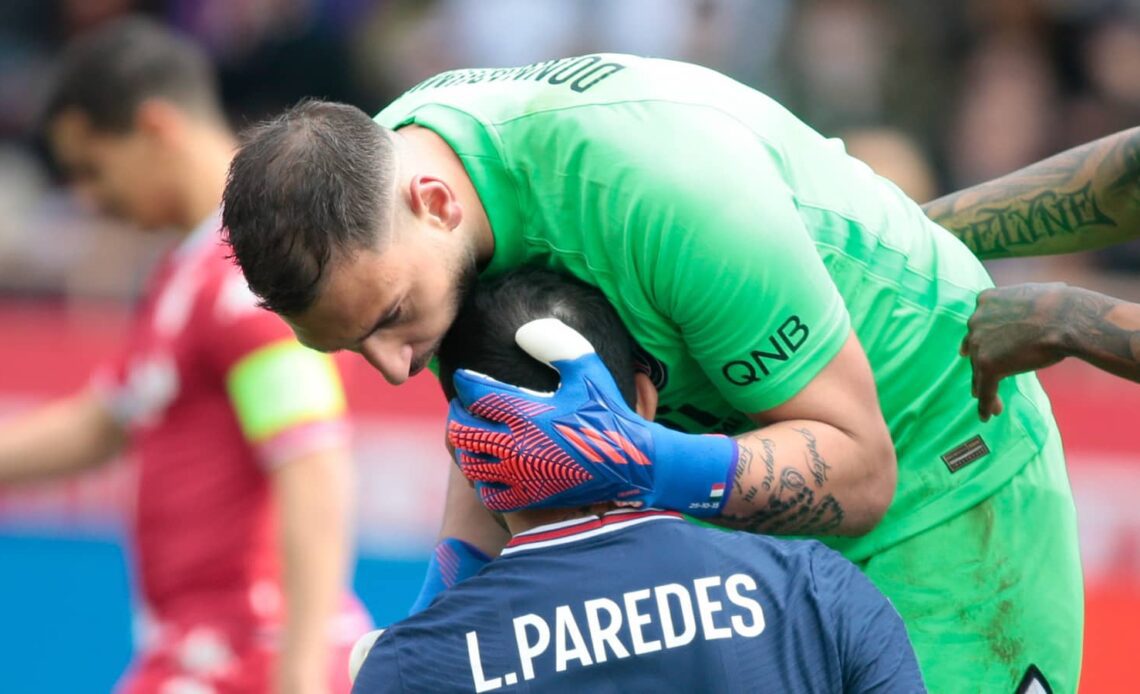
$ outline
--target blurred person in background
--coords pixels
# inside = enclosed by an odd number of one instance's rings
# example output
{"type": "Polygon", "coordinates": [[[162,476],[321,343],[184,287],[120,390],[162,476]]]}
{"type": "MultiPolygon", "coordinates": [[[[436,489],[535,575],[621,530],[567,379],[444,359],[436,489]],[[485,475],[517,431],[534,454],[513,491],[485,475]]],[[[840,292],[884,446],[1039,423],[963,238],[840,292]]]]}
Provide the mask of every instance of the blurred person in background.
{"type": "Polygon", "coordinates": [[[8,485],[72,473],[107,463],[124,450],[139,464],[133,535],[143,616],[138,659],[120,684],[124,692],[347,692],[346,656],[355,637],[368,628],[368,619],[346,588],[349,563],[352,465],[341,380],[331,359],[300,346],[277,316],[261,310],[219,241],[219,202],[236,142],[222,115],[211,65],[197,46],[150,21],[127,18],[80,37],[65,51],[41,123],[54,156],[80,196],[97,211],[135,224],[141,231],[173,227],[182,237],[153,273],[120,358],[104,367],[83,391],[7,423],[0,430],[0,482],[8,485]]]}
{"type": "Polygon", "coordinates": [[[915,201],[927,201],[935,196],[936,185],[934,172],[917,144],[905,132],[890,128],[859,128],[844,133],[842,139],[849,154],[867,164],[876,173],[898,186],[902,192],[915,201]]]}

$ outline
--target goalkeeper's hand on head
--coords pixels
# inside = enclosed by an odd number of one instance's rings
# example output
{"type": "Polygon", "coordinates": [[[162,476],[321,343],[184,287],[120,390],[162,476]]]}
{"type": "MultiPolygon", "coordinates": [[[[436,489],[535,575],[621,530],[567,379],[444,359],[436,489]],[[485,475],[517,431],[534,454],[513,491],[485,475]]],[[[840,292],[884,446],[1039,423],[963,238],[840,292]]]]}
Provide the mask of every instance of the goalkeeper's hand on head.
{"type": "Polygon", "coordinates": [[[457,396],[450,405],[447,436],[463,474],[474,483],[483,504],[495,512],[530,508],[566,508],[610,501],[661,507],[706,517],[718,515],[727,499],[737,462],[737,445],[730,437],[678,433],[642,418],[625,403],[612,376],[585,337],[555,318],[531,321],[516,332],[516,341],[525,352],[558,370],[561,384],[555,393],[542,393],[512,386],[469,370],[458,370],[453,378],[457,396]]]}

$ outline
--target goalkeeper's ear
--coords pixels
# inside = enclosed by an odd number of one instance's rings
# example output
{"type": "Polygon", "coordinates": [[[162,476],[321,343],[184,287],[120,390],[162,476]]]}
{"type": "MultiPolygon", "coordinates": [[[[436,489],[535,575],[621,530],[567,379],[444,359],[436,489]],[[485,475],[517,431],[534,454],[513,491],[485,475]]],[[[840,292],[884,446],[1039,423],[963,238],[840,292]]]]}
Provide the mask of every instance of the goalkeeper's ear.
{"type": "Polygon", "coordinates": [[[644,420],[653,421],[658,407],[659,395],[657,390],[649,376],[639,371],[634,376],[634,381],[636,392],[636,411],[644,420]]]}

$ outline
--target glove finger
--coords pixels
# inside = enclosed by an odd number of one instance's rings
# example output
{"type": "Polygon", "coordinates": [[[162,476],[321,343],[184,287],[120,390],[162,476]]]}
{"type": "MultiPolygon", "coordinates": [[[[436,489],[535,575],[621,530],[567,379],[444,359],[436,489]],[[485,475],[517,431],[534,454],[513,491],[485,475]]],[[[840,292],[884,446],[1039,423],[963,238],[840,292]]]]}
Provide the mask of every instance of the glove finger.
{"type": "Polygon", "coordinates": [[[561,383],[558,392],[561,397],[585,397],[585,381],[591,381],[611,399],[621,401],[620,392],[609,370],[598,356],[592,345],[580,333],[556,318],[545,318],[528,322],[516,330],[515,340],[520,347],[534,358],[555,368],[559,373],[561,383]]]}
{"type": "Polygon", "coordinates": [[[520,510],[527,507],[526,500],[521,497],[514,488],[507,485],[491,482],[476,482],[475,488],[481,503],[487,508],[496,512],[511,512],[520,510]]]}
{"type": "Polygon", "coordinates": [[[503,460],[515,454],[516,445],[514,438],[505,425],[489,421],[467,412],[457,399],[453,399],[449,407],[448,428],[448,442],[453,449],[455,462],[465,477],[475,483],[499,483],[506,486],[519,483],[519,472],[516,467],[502,464],[503,460]]]}
{"type": "Polygon", "coordinates": [[[547,365],[554,366],[555,362],[572,361],[588,354],[594,354],[595,350],[589,341],[577,331],[556,318],[543,318],[531,321],[518,328],[515,335],[516,343],[531,356],[547,365]]]}
{"type": "Polygon", "coordinates": [[[467,411],[456,398],[450,403],[447,424],[447,442],[453,449],[502,457],[508,452],[510,443],[510,432],[506,425],[479,417],[467,411]]]}
{"type": "Polygon", "coordinates": [[[457,451],[456,462],[464,476],[470,481],[477,484],[484,483],[491,483],[505,485],[509,485],[516,482],[515,476],[509,475],[509,470],[497,459],[472,454],[465,451],[457,451]],[[504,479],[504,473],[508,473],[504,479]]]}
{"type": "Polygon", "coordinates": [[[449,404],[447,421],[450,438],[450,432],[454,423],[457,427],[494,433],[509,434],[509,429],[504,423],[484,417],[470,411],[460,402],[459,398],[453,398],[449,404]]]}
{"type": "Polygon", "coordinates": [[[462,403],[464,407],[470,408],[474,403],[489,395],[512,396],[526,400],[534,400],[544,398],[550,398],[552,394],[533,391],[502,382],[489,376],[467,369],[460,369],[455,372],[453,379],[457,397],[462,403]]]}

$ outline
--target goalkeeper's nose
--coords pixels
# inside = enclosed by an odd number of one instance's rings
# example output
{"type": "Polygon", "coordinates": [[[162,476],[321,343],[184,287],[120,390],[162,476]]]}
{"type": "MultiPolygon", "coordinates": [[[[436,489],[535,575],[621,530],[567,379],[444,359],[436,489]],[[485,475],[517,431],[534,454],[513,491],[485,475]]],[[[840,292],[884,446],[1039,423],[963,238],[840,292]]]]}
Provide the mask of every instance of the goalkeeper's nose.
{"type": "Polygon", "coordinates": [[[387,339],[380,335],[373,335],[363,341],[360,346],[360,352],[367,362],[382,374],[386,381],[393,385],[399,385],[407,381],[410,376],[414,359],[414,350],[412,345],[387,339]]]}

